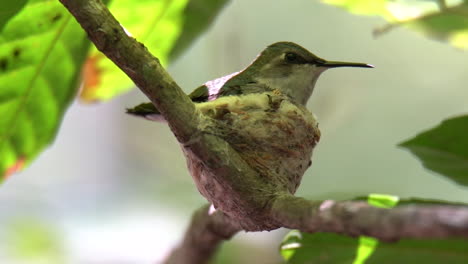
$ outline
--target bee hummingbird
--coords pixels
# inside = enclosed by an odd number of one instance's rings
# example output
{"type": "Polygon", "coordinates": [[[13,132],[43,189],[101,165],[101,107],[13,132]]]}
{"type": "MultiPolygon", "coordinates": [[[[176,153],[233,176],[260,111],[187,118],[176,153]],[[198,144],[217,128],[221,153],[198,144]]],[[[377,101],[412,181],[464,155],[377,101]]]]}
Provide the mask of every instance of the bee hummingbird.
{"type": "MultiPolygon", "coordinates": [[[[203,115],[216,120],[224,129],[210,129],[209,133],[217,135],[229,143],[258,174],[262,178],[274,183],[278,190],[287,191],[294,195],[304,173],[311,164],[312,151],[320,138],[320,132],[314,116],[305,106],[313,91],[318,78],[326,69],[341,67],[352,67],[373,68],[370,64],[348,62],[328,61],[317,56],[297,44],[290,42],[277,42],[264,49],[248,67],[243,70],[208,82],[194,90],[189,96],[203,115]]],[[[189,168],[199,191],[217,208],[228,214],[236,210],[236,205],[224,198],[229,194],[230,188],[215,181],[203,162],[192,154],[189,149],[183,148],[189,168]]],[[[131,109],[127,109],[127,113],[153,120],[164,120],[152,103],[143,103],[131,109]]]]}

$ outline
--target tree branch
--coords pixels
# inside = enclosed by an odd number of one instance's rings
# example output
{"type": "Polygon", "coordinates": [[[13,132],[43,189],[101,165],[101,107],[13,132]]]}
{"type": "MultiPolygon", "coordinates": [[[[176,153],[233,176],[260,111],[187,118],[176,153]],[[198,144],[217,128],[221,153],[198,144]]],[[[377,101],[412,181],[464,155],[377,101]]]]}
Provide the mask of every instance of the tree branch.
{"type": "Polygon", "coordinates": [[[241,230],[240,226],[229,218],[219,211],[214,212],[210,215],[210,205],[206,205],[195,212],[192,218],[191,223],[180,246],[171,252],[170,256],[166,259],[165,263],[169,264],[190,263],[196,264],[199,263],[206,263],[213,255],[216,251],[220,243],[231,238],[236,233],[241,230]]]}
{"type": "MultiPolygon", "coordinates": [[[[419,205],[401,206],[390,209],[378,208],[361,201],[312,201],[286,194],[277,197],[271,209],[271,218],[281,223],[285,227],[311,233],[318,232],[331,232],[355,237],[364,235],[373,237],[385,242],[394,242],[404,238],[419,239],[426,239],[460,237],[468,238],[468,206],[425,206],[419,205]]],[[[170,254],[165,263],[169,264],[176,263],[207,263],[222,242],[229,239],[236,233],[242,229],[239,225],[221,212],[217,210],[214,214],[210,214],[208,205],[197,210],[194,214],[190,225],[181,244],[170,254]]]]}
{"type": "Polygon", "coordinates": [[[392,242],[405,238],[422,239],[433,238],[468,237],[468,206],[430,205],[414,205],[400,206],[390,209],[378,208],[361,201],[312,201],[286,194],[278,197],[272,207],[271,216],[281,223],[283,227],[298,229],[304,232],[331,232],[355,237],[362,235],[374,237],[382,241],[392,242]]]}

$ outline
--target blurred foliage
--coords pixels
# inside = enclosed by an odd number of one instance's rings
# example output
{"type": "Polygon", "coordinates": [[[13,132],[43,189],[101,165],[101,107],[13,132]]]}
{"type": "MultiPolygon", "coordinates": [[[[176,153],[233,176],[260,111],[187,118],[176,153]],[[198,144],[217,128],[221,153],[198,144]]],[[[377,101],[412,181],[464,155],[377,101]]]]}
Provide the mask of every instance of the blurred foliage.
{"type": "MultiPolygon", "coordinates": [[[[380,15],[391,23],[376,30],[375,34],[380,34],[398,26],[403,26],[424,34],[429,37],[448,42],[459,48],[468,49],[468,0],[447,1],[441,0],[373,0],[322,0],[323,2],[344,8],[352,13],[362,15],[380,15]]],[[[468,185],[468,116],[445,120],[439,127],[420,135],[399,145],[408,149],[422,160],[424,166],[429,169],[445,175],[459,184],[468,185]]]]}
{"type": "MultiPolygon", "coordinates": [[[[0,158],[0,180],[21,169],[54,140],[56,132],[65,111],[78,90],[78,80],[82,66],[84,79],[81,98],[86,101],[92,101],[108,99],[130,89],[132,85],[131,80],[109,60],[94,49],[85,61],[90,46],[85,33],[68,12],[58,1],[31,0],[22,8],[26,2],[8,0],[2,7],[0,14],[0,27],[5,26],[0,32],[0,105],[0,158]]],[[[167,64],[169,54],[177,42],[177,53],[187,48],[192,41],[207,28],[226,1],[212,1],[204,6],[200,0],[176,0],[147,0],[143,1],[126,0],[112,2],[110,9],[127,31],[148,47],[160,60],[163,64],[167,64]],[[202,16],[201,23],[194,23],[202,16]]]]}
{"type": "Polygon", "coordinates": [[[178,38],[169,55],[169,60],[175,60],[193,41],[202,33],[206,31],[222,9],[230,0],[191,0],[189,2],[184,10],[184,20],[181,33],[178,38]]]}
{"type": "MultiPolygon", "coordinates": [[[[394,243],[383,243],[374,238],[362,236],[358,238],[353,238],[330,233],[318,233],[310,234],[292,230],[284,239],[281,245],[281,254],[288,263],[298,264],[313,263],[329,264],[344,263],[365,264],[406,263],[468,263],[468,251],[466,251],[466,240],[460,239],[418,240],[408,239],[404,239],[394,243]]],[[[427,201],[413,200],[414,199],[398,201],[398,197],[386,195],[373,194],[368,196],[368,203],[378,207],[386,208],[390,208],[397,204],[412,204],[427,203],[427,201]]],[[[453,205],[447,202],[437,201],[437,204],[453,205]]]]}
{"type": "MultiPolygon", "coordinates": [[[[168,55],[181,32],[184,19],[183,16],[184,9],[189,0],[122,0],[120,1],[112,1],[109,8],[112,13],[129,34],[144,44],[149,50],[153,54],[157,57],[163,65],[167,65],[168,61],[168,55]]],[[[90,102],[106,100],[131,89],[134,83],[111,61],[104,56],[94,47],[86,63],[84,71],[84,86],[79,97],[85,101],[90,102]]]]}
{"type": "Polygon", "coordinates": [[[351,13],[359,15],[378,15],[382,16],[387,19],[392,18],[391,14],[387,8],[387,4],[388,0],[330,0],[322,0],[322,2],[340,7],[345,9],[351,13]]]}
{"type": "MultiPolygon", "coordinates": [[[[199,35],[205,31],[228,0],[122,0],[112,2],[109,7],[113,14],[130,35],[146,45],[149,51],[157,57],[164,66],[177,56],[181,54],[199,35]]],[[[79,98],[87,102],[106,100],[127,91],[133,87],[132,81],[112,62],[94,48],[85,65],[85,83],[79,98]]]]}
{"type": "Polygon", "coordinates": [[[446,176],[459,184],[468,185],[468,115],[466,115],[445,120],[438,126],[432,129],[422,133],[411,139],[400,144],[400,146],[407,148],[422,161],[424,167],[446,176]]]}
{"type": "Polygon", "coordinates": [[[418,263],[437,264],[444,263],[457,264],[468,263],[468,253],[466,250],[466,240],[461,239],[433,240],[411,240],[407,239],[394,243],[384,243],[380,242],[375,250],[365,259],[358,258],[358,247],[360,250],[364,247],[374,248],[373,240],[369,241],[361,238],[352,238],[329,233],[319,233],[311,234],[294,231],[287,236],[281,247],[283,251],[288,251],[287,263],[295,264],[318,263],[324,264],[355,263],[377,264],[410,263],[418,263]]]}
{"type": "Polygon", "coordinates": [[[46,146],[52,142],[64,113],[77,91],[79,73],[89,46],[85,34],[64,7],[57,1],[35,0],[28,3],[21,11],[11,18],[0,33],[0,116],[0,178],[17,170],[32,159],[46,146]]]}
{"type": "Polygon", "coordinates": [[[3,243],[7,243],[9,251],[5,253],[17,259],[27,261],[27,263],[46,263],[50,264],[57,263],[64,263],[63,258],[64,249],[61,246],[63,242],[58,233],[56,232],[57,228],[49,225],[51,224],[44,224],[39,221],[35,221],[31,219],[16,219],[8,225],[8,231],[2,239],[3,243]]]}
{"type": "Polygon", "coordinates": [[[375,15],[383,17],[389,24],[375,30],[374,34],[379,35],[399,26],[406,27],[417,32],[421,33],[430,38],[448,42],[457,48],[468,49],[468,1],[464,0],[449,1],[437,0],[339,0],[321,0],[325,3],[341,7],[352,13],[360,15],[375,15]]]}
{"type": "Polygon", "coordinates": [[[359,245],[358,239],[351,238],[335,234],[321,233],[309,234],[300,232],[295,230],[290,232],[283,241],[281,245],[281,254],[288,263],[332,263],[336,264],[341,263],[353,263],[357,256],[357,249],[359,245]]]}
{"type": "Polygon", "coordinates": [[[234,238],[234,241],[230,241],[229,243],[223,243],[217,253],[214,257],[210,263],[230,264],[247,263],[256,263],[260,264],[265,263],[281,263],[281,258],[279,254],[272,254],[268,247],[267,247],[262,243],[258,243],[258,241],[242,241],[242,239],[238,239],[234,238]]]}

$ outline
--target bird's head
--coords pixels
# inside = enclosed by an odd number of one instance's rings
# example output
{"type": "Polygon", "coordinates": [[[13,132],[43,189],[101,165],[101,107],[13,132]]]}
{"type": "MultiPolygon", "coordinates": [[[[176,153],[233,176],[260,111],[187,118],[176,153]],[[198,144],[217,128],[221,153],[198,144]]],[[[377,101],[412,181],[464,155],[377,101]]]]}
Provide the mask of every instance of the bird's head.
{"type": "Polygon", "coordinates": [[[374,66],[367,64],[361,63],[330,61],[325,60],[313,54],[304,48],[292,42],[278,42],[269,46],[259,54],[259,55],[248,69],[249,74],[256,82],[264,84],[271,88],[276,89],[289,96],[295,101],[301,104],[305,105],[311,95],[316,82],[321,73],[330,68],[343,67],[358,67],[371,68],[374,66]]]}

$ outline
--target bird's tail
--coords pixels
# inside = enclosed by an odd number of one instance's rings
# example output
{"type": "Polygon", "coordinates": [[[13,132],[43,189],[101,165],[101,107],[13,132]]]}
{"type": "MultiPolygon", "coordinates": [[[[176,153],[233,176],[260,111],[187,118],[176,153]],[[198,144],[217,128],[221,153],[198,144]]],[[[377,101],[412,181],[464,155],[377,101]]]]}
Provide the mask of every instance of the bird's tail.
{"type": "Polygon", "coordinates": [[[132,108],[127,108],[125,113],[135,116],[144,118],[148,120],[162,122],[160,121],[165,121],[161,114],[160,113],[151,102],[147,103],[142,103],[132,108]]]}

